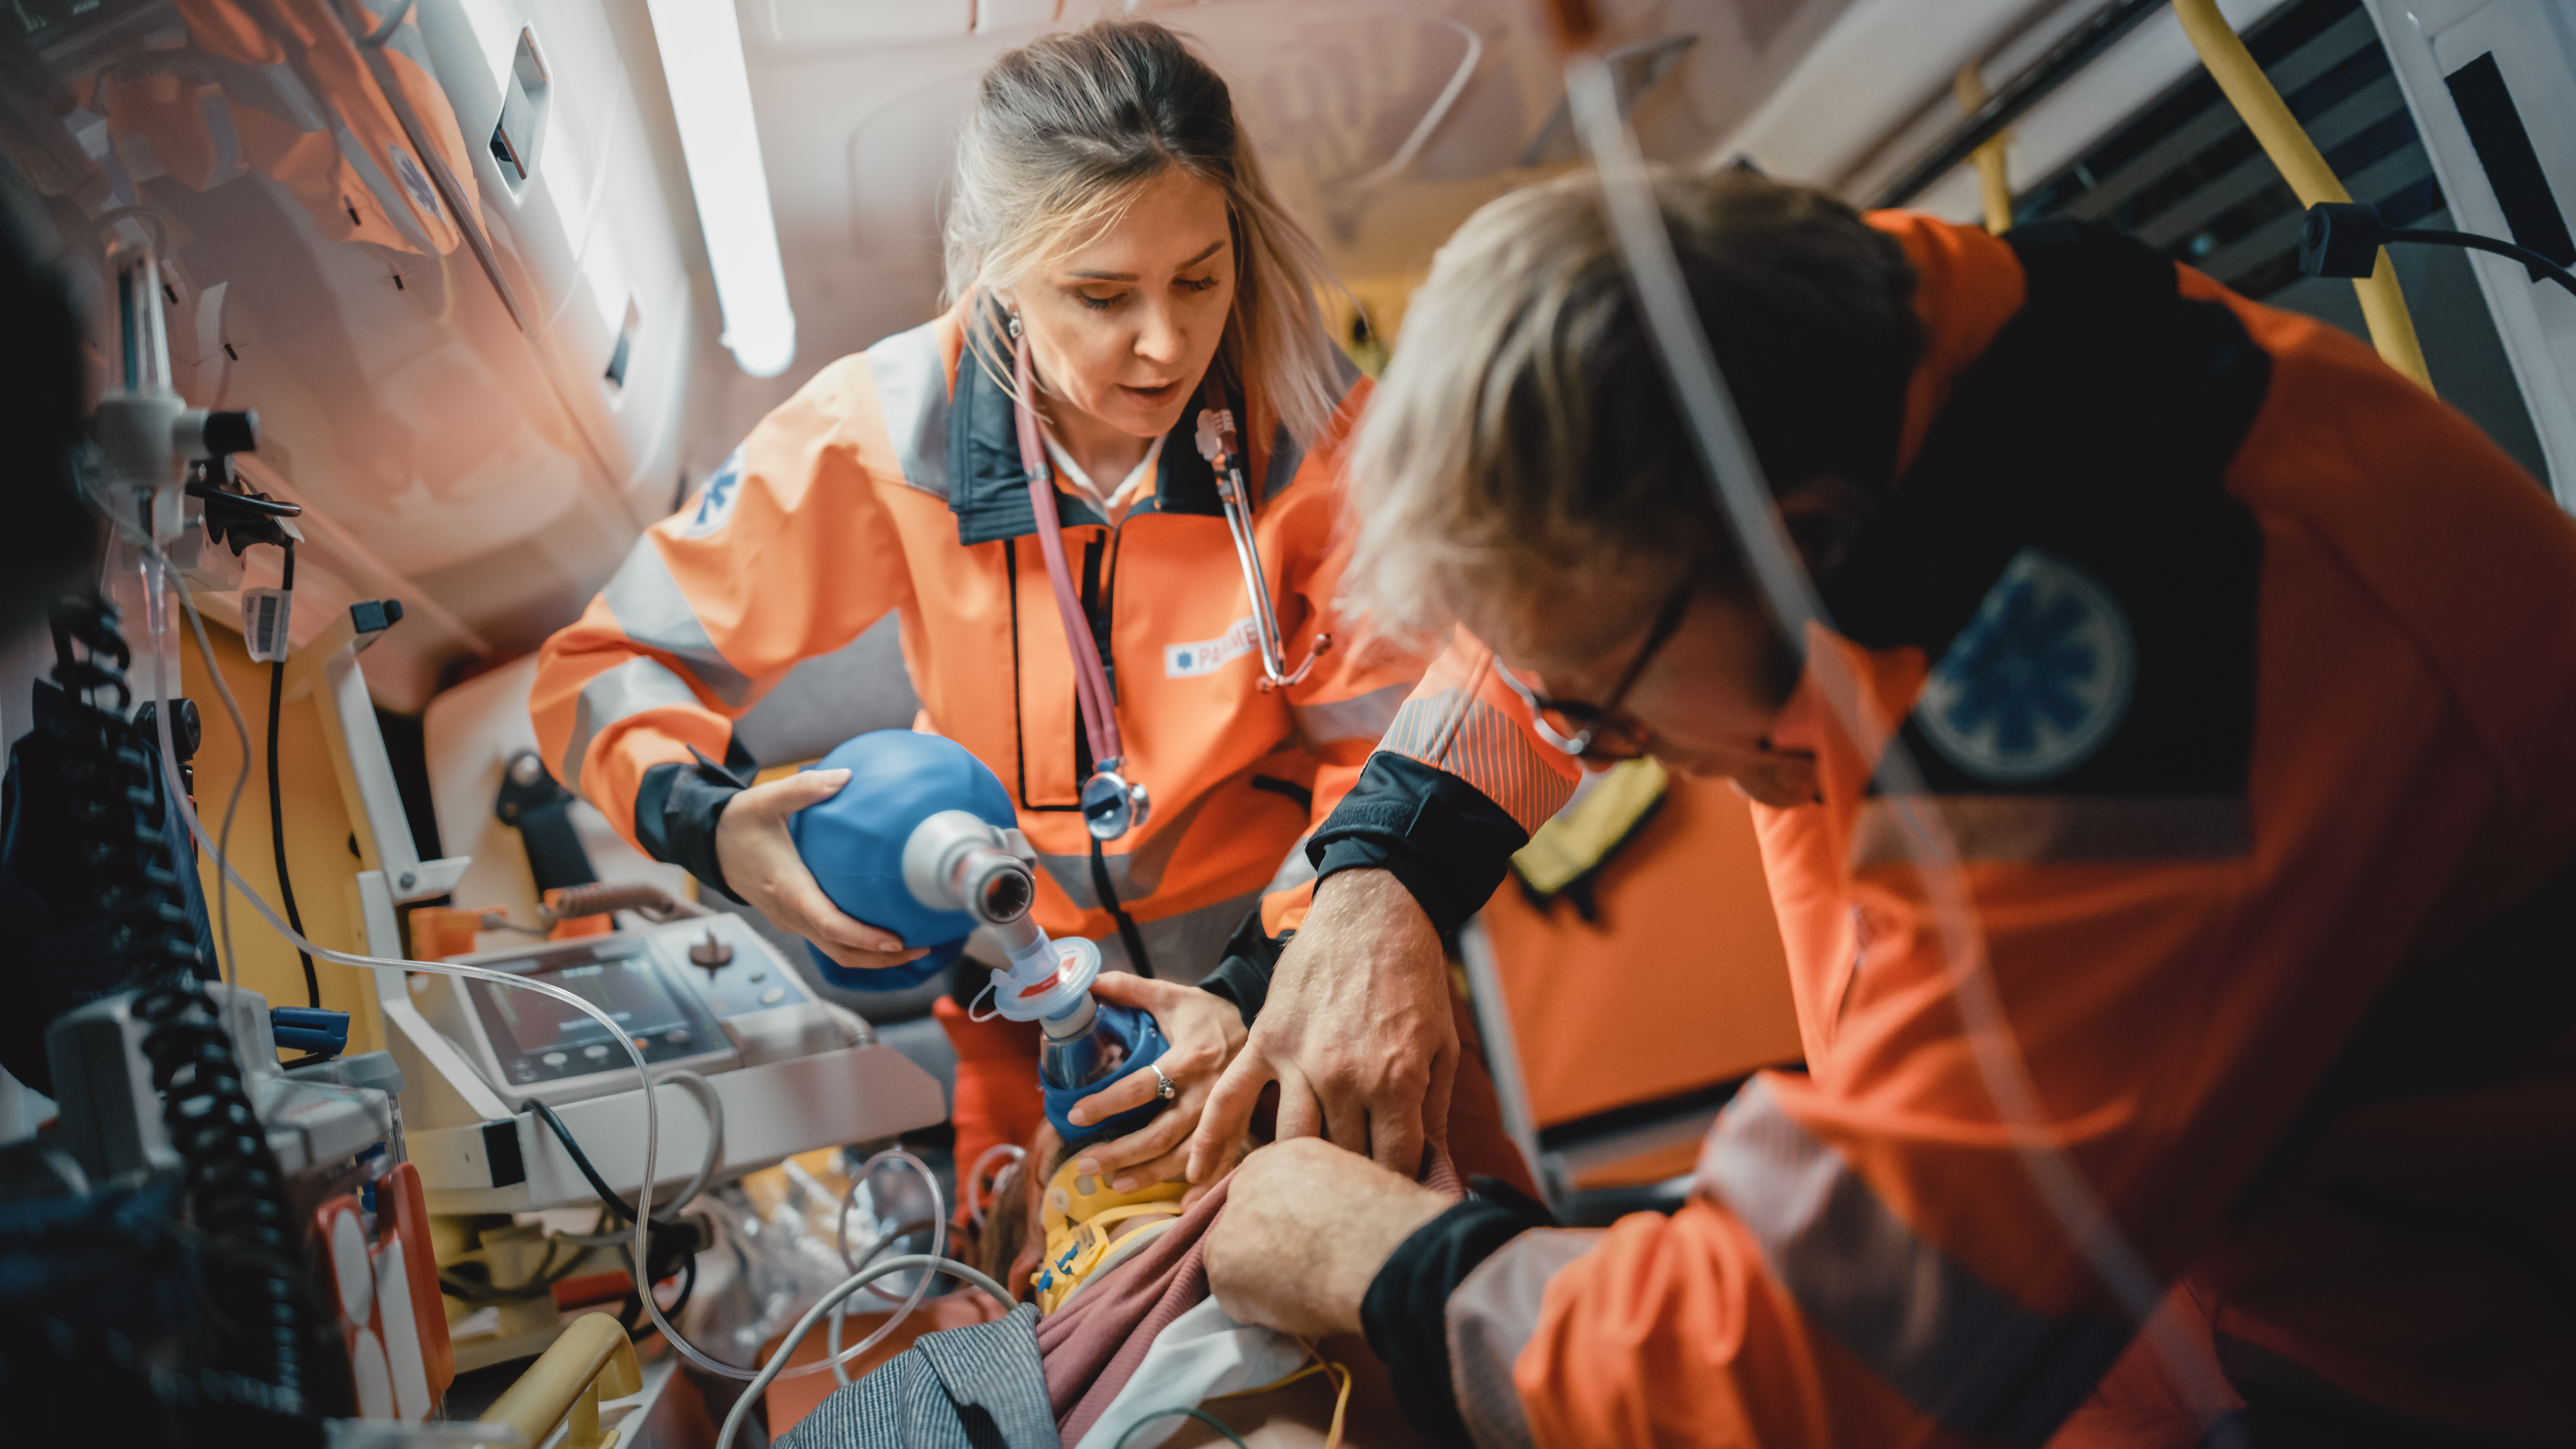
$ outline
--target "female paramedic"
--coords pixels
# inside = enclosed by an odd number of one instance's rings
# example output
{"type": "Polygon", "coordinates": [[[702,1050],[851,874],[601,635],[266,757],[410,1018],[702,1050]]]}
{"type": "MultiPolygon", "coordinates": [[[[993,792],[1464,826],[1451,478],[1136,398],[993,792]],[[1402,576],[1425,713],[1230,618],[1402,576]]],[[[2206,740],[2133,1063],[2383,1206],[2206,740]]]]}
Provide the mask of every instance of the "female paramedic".
{"type": "MultiPolygon", "coordinates": [[[[1002,57],[986,77],[960,149],[945,238],[948,312],[826,368],[759,425],[684,511],[650,529],[582,618],[546,644],[531,704],[546,758],[642,849],[751,904],[831,957],[839,985],[911,985],[946,965],[832,906],[794,851],[788,818],[837,791],[847,774],[815,771],[752,787],[729,726],[799,661],[841,647],[892,610],[923,710],[918,725],[962,744],[1004,781],[1043,868],[1035,917],[1048,933],[1098,939],[1112,968],[1098,994],[1153,1011],[1171,1038],[1172,1111],[1095,1155],[1097,1165],[1173,1178],[1208,1084],[1241,1041],[1258,999],[1199,990],[1299,839],[1338,802],[1420,671],[1418,661],[1363,647],[1332,614],[1343,439],[1367,386],[1328,338],[1315,300],[1323,262],[1265,185],[1222,79],[1163,27],[1136,21],[1052,35],[1002,57]]],[[[978,1021],[954,998],[936,1007],[960,1057],[955,1107],[961,1170],[989,1144],[1026,1141],[1039,1119],[1034,1026],[978,1021]]],[[[1303,892],[1269,897],[1269,930],[1292,922],[1303,892]]],[[[1117,1106],[1142,1106],[1160,1082],[1115,1086],[1117,1106]]]]}
{"type": "MultiPolygon", "coordinates": [[[[1204,1264],[1226,1313],[1301,1334],[1363,1327],[1422,1426],[1488,1444],[2244,1446],[2576,1443],[2576,989],[2565,938],[2576,890],[2576,525],[2477,428],[2335,328],[2248,301],[2127,236],[2059,221],[1988,233],[1734,174],[1660,181],[1663,221],[1780,513],[1832,616],[1787,647],[1709,497],[1586,173],[1491,202],[1442,250],[1354,449],[1352,583],[1378,624],[1463,625],[1318,843],[1324,879],[1252,1036],[1204,1112],[1211,1139],[1283,1067],[1289,1093],[1342,1091],[1314,1044],[1402,1056],[1383,1003],[1442,971],[1436,950],[1403,960],[1572,788],[1575,762],[1647,753],[1751,794],[1806,1056],[1805,1072],[1757,1074],[1716,1119],[1683,1208],[1574,1232],[1496,1202],[1457,1203],[1314,1140],[1263,1149],[1235,1171],[1204,1264]],[[1900,812],[1922,811],[1953,839],[1992,997],[1963,988],[1900,812]],[[1847,731],[1824,690],[1840,668],[1870,726],[1847,731]],[[1892,736],[1921,773],[1889,771],[1892,736]]],[[[1344,1098],[1326,1120],[1334,1132],[1380,1109],[1344,1098]]]]}

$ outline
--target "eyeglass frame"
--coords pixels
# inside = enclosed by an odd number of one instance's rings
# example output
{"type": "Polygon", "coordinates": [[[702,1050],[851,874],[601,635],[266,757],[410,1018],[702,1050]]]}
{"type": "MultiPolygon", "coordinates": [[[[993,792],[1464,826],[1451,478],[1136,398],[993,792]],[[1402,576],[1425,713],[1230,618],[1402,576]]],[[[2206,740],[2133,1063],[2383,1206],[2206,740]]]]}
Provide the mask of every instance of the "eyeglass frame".
{"type": "Polygon", "coordinates": [[[1660,607],[1646,639],[1604,704],[1596,706],[1584,701],[1551,699],[1523,683],[1497,659],[1493,665],[1498,676],[1530,707],[1532,724],[1541,739],[1560,752],[1584,760],[1612,763],[1643,757],[1649,750],[1653,736],[1643,726],[1629,725],[1626,730],[1636,736],[1636,747],[1631,753],[1610,753],[1599,748],[1601,730],[1615,722],[1620,707],[1653,659],[1676,632],[1696,591],[1694,579],[1686,573],[1660,607]],[[1590,722],[1569,736],[1555,729],[1544,716],[1550,711],[1590,722]]]}

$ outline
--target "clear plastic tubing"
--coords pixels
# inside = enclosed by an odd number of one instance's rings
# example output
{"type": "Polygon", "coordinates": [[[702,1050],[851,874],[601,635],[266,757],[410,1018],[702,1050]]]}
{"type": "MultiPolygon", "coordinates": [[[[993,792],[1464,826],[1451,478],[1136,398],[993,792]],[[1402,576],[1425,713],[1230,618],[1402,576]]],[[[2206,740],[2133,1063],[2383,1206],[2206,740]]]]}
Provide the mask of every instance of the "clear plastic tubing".
{"type": "MultiPolygon", "coordinates": [[[[1772,495],[1687,290],[1644,159],[1620,111],[1615,80],[1603,55],[1586,47],[1568,56],[1567,89],[1573,129],[1596,170],[1613,239],[1629,272],[1643,322],[1714,496],[1775,624],[1807,658],[1824,699],[1849,738],[1866,741],[1885,733],[1846,660],[1835,649],[1805,650],[1810,627],[1833,628],[1820,597],[1774,511],[1772,495]]],[[[1925,895],[1973,1061],[2022,1163],[2048,1210],[2148,1339],[2205,1424],[2225,1410],[2226,1394],[2170,1321],[2157,1315],[2164,1290],[2074,1162],[2060,1147],[2009,1024],[1954,844],[1904,743],[1889,737],[1877,770],[1900,837],[1925,895]]]]}
{"type": "MultiPolygon", "coordinates": [[[[553,984],[482,967],[366,955],[327,948],[297,933],[266,900],[248,885],[204,826],[176,775],[170,685],[178,672],[168,654],[169,620],[165,590],[173,585],[185,596],[186,585],[158,549],[145,539],[143,569],[153,697],[165,785],[193,837],[218,865],[220,875],[283,937],[318,959],[357,969],[389,968],[478,980],[547,996],[591,1017],[628,1056],[644,1085],[644,1152],[631,1251],[634,1265],[648,1261],[647,1225],[651,1218],[659,1136],[658,1091],[640,1050],[613,1019],[595,1003],[553,984]]],[[[749,1382],[761,1377],[758,1368],[740,1368],[713,1358],[684,1337],[664,1314],[649,1284],[638,1284],[638,1295],[650,1319],[674,1348],[698,1368],[720,1377],[749,1382]]],[[[829,1372],[874,1344],[877,1334],[837,1359],[829,1358],[781,1372],[781,1379],[829,1372]]],[[[238,724],[241,719],[237,703],[208,649],[208,676],[238,724]]],[[[926,1167],[913,1158],[912,1163],[939,1192],[926,1167]]]]}

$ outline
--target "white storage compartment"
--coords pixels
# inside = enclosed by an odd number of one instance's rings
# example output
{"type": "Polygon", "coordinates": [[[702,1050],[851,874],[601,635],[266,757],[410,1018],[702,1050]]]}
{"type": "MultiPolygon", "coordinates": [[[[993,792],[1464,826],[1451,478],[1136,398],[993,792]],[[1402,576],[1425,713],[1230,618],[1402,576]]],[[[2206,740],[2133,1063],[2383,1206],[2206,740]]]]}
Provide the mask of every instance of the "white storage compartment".
{"type": "Polygon", "coordinates": [[[644,520],[656,519],[672,506],[678,482],[678,420],[690,356],[692,305],[671,211],[647,147],[631,82],[603,8],[583,0],[422,0],[417,21],[466,137],[487,218],[519,316],[555,374],[586,440],[644,520]]]}

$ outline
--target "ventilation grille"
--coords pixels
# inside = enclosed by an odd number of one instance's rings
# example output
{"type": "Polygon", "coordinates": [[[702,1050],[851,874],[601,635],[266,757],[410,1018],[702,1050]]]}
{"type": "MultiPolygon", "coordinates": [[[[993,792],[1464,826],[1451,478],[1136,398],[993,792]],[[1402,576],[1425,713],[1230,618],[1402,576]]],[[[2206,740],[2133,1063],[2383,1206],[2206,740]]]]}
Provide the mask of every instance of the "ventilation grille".
{"type": "MultiPolygon", "coordinates": [[[[2205,72],[2197,71],[2061,171],[2028,190],[2015,205],[2017,222],[2061,216],[2104,222],[2159,247],[2247,297],[2261,298],[2301,278],[2295,261],[2303,208],[2205,72]]],[[[2426,224],[2445,204],[2385,53],[2359,0],[2303,0],[2276,13],[2244,37],[2249,50],[2355,199],[2374,203],[2393,227],[2426,224]]]]}

